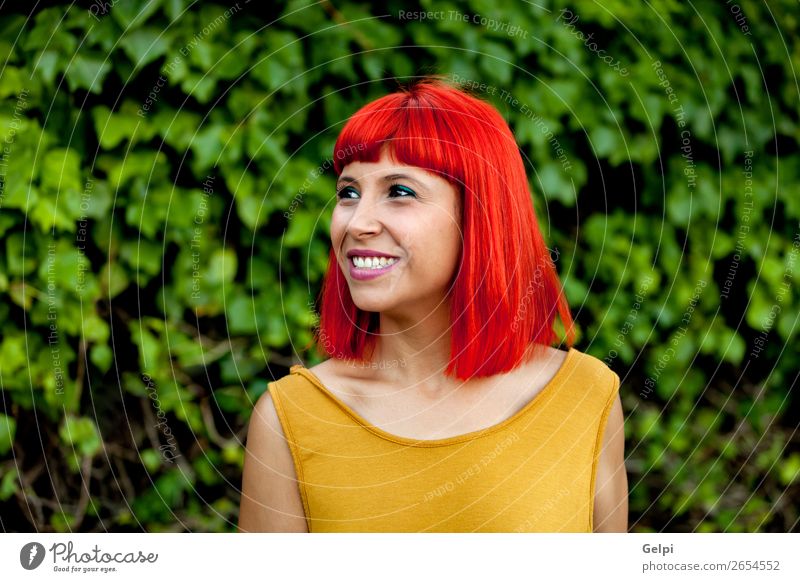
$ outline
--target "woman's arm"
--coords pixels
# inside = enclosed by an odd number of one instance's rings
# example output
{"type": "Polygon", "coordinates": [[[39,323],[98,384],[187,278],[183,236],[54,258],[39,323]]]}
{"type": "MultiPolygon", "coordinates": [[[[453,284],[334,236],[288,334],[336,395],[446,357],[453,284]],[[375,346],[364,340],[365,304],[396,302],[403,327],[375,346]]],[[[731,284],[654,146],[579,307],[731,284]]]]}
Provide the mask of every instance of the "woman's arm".
{"type": "Polygon", "coordinates": [[[627,477],[624,461],[624,419],[620,397],[618,393],[609,413],[605,430],[603,448],[598,462],[595,489],[593,527],[593,532],[628,532],[628,486],[627,477]]]}
{"type": "Polygon", "coordinates": [[[266,392],[259,398],[250,420],[247,437],[238,528],[240,532],[308,532],[304,510],[291,453],[270,394],[266,392]]]}

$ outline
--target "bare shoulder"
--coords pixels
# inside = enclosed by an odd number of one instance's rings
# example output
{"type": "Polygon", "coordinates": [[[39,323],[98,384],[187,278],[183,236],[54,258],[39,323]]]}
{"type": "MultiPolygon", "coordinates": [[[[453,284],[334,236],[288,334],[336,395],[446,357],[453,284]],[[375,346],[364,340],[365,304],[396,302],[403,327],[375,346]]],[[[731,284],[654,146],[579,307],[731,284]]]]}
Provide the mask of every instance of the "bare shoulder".
{"type": "Polygon", "coordinates": [[[354,365],[340,359],[330,358],[320,363],[308,368],[320,381],[328,389],[344,400],[350,397],[357,399],[361,396],[366,386],[371,386],[373,393],[380,380],[369,366],[354,365]],[[347,388],[342,390],[342,386],[347,388]]]}
{"type": "Polygon", "coordinates": [[[620,394],[615,393],[604,429],[603,443],[596,470],[595,492],[593,518],[593,532],[626,532],[628,528],[628,484],[625,463],[625,443],[624,414],[620,394]]]}
{"type": "Polygon", "coordinates": [[[334,358],[330,358],[320,363],[308,368],[314,374],[327,385],[326,380],[340,380],[346,378],[348,375],[348,367],[343,361],[334,358]]]}
{"type": "Polygon", "coordinates": [[[562,367],[568,355],[567,351],[558,349],[548,346],[539,346],[532,356],[515,371],[520,374],[525,381],[526,385],[538,386],[541,387],[549,383],[562,367]]]}
{"type": "Polygon", "coordinates": [[[569,354],[568,351],[555,348],[549,346],[545,346],[537,363],[544,369],[547,370],[558,371],[561,367],[569,354]]]}
{"type": "Polygon", "coordinates": [[[339,374],[339,367],[336,360],[331,358],[323,361],[320,363],[307,368],[321,380],[326,384],[326,379],[333,378],[338,378],[339,374]]]}
{"type": "Polygon", "coordinates": [[[256,403],[249,424],[247,436],[239,520],[239,532],[308,532],[299,486],[292,456],[271,393],[265,392],[256,403]]]}
{"type": "Polygon", "coordinates": [[[357,365],[353,362],[336,358],[329,358],[314,366],[307,368],[316,374],[326,375],[342,379],[345,378],[361,378],[368,379],[374,375],[372,370],[369,366],[357,365]]]}
{"type": "Polygon", "coordinates": [[[580,367],[583,372],[592,376],[601,381],[607,381],[615,378],[616,375],[604,360],[585,352],[573,348],[573,352],[575,356],[576,362],[580,367]]]}

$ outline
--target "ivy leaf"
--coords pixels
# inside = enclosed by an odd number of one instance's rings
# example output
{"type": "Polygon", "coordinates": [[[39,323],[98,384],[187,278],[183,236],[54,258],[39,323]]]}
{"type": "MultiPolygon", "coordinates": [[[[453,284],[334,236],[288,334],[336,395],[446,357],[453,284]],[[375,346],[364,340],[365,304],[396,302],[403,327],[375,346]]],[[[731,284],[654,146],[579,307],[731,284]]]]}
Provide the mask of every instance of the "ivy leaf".
{"type": "MultiPolygon", "coordinates": [[[[123,2],[117,2],[112,4],[108,10],[113,18],[119,25],[122,30],[131,30],[135,29],[143,23],[161,8],[162,0],[126,0],[123,2]]],[[[106,17],[104,13],[101,17],[106,17]]]]}
{"type": "Polygon", "coordinates": [[[14,440],[16,428],[16,420],[13,418],[0,413],[0,455],[5,455],[11,448],[14,440]]]}
{"type": "Polygon", "coordinates": [[[120,42],[127,55],[137,68],[143,67],[166,53],[170,45],[168,33],[154,28],[143,28],[141,29],[135,29],[124,37],[120,42]]]}
{"type": "Polygon", "coordinates": [[[207,277],[208,282],[212,284],[232,283],[237,271],[237,257],[235,252],[229,248],[215,250],[209,259],[207,277]]]}
{"type": "Polygon", "coordinates": [[[289,226],[283,241],[284,245],[288,247],[300,247],[308,244],[311,239],[317,218],[317,214],[299,210],[289,219],[289,226]]]}
{"type": "Polygon", "coordinates": [[[102,286],[102,291],[104,299],[110,299],[116,296],[127,288],[130,283],[125,269],[117,262],[108,262],[102,268],[100,274],[100,279],[102,286]]]}
{"type": "Polygon", "coordinates": [[[106,59],[100,57],[86,56],[78,54],[74,58],[69,64],[65,72],[70,91],[74,91],[77,89],[86,89],[92,93],[101,94],[103,82],[106,76],[111,69],[111,63],[106,59]]]}
{"type": "Polygon", "coordinates": [[[102,442],[94,422],[90,419],[85,417],[76,417],[69,414],[64,420],[59,430],[59,434],[62,440],[66,444],[77,448],[81,455],[86,456],[91,456],[98,452],[101,446],[102,442]]]}

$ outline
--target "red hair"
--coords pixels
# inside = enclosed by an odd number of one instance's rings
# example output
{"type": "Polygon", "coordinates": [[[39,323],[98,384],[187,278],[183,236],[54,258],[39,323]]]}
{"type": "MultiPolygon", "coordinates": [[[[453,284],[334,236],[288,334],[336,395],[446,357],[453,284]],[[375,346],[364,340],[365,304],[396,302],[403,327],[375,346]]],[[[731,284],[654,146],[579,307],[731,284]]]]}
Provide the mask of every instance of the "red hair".
{"type": "MultiPolygon", "coordinates": [[[[495,375],[516,368],[533,347],[552,344],[558,340],[554,327],[556,313],[561,317],[568,347],[575,341],[572,318],[555,268],[537,223],[523,161],[512,132],[499,112],[491,104],[449,85],[437,77],[428,77],[365,105],[350,118],[335,141],[333,165],[337,177],[351,161],[378,162],[386,145],[390,156],[399,163],[425,169],[447,179],[459,191],[463,239],[460,263],[451,287],[451,357],[444,374],[462,379],[495,375]]],[[[345,278],[331,248],[329,267],[322,285],[319,324],[314,335],[319,352],[340,359],[368,360],[379,333],[379,314],[360,310],[353,301],[345,278]]]]}

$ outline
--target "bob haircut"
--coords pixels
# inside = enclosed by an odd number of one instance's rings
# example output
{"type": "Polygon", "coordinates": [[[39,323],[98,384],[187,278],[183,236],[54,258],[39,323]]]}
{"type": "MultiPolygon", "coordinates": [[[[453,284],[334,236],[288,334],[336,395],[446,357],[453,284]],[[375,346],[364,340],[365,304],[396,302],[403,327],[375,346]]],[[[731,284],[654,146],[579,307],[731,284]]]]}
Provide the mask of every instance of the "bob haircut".
{"type": "MultiPolygon", "coordinates": [[[[458,268],[450,287],[451,355],[445,374],[461,379],[490,376],[517,368],[536,346],[550,345],[559,340],[553,327],[556,314],[562,319],[568,347],[574,343],[573,321],[555,269],[537,223],[523,161],[511,130],[499,112],[488,103],[446,83],[440,75],[430,75],[362,107],[345,124],[335,144],[333,167],[338,178],[345,166],[354,161],[378,162],[385,149],[395,162],[424,169],[448,180],[459,192],[463,241],[458,268]]],[[[329,267],[321,286],[319,325],[313,337],[319,351],[337,359],[368,361],[379,333],[379,313],[361,311],[353,302],[346,279],[331,247],[329,267]]]]}

